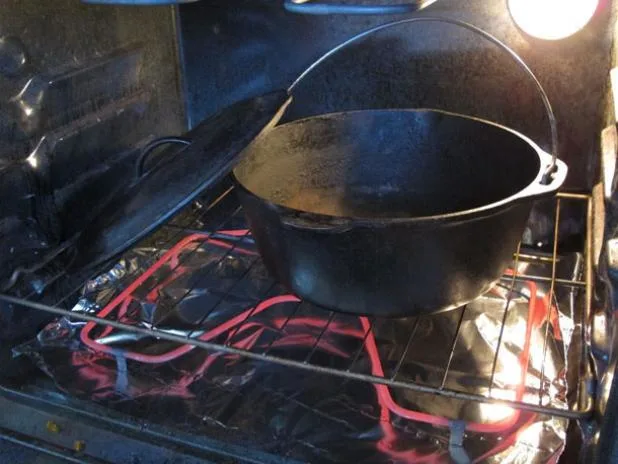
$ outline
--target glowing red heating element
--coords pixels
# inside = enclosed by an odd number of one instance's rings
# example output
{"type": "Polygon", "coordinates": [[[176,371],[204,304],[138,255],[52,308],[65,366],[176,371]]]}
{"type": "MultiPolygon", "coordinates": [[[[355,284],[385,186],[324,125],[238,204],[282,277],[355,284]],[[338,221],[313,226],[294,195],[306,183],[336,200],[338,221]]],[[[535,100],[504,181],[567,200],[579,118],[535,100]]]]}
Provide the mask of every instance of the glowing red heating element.
{"type": "MultiPolygon", "coordinates": [[[[168,264],[174,272],[148,293],[146,300],[156,302],[159,290],[187,271],[181,264],[180,254],[190,245],[196,242],[208,243],[244,254],[256,253],[225,241],[211,238],[209,234],[191,234],[180,241],[100,311],[97,316],[103,318],[117,310],[116,320],[126,320],[128,307],[133,300],[133,293],[160,268],[168,264]]],[[[381,411],[380,420],[384,435],[378,444],[379,449],[394,458],[410,462],[443,462],[440,452],[422,456],[413,450],[397,451],[390,448],[397,436],[389,418],[391,413],[406,419],[442,427],[449,427],[450,419],[404,408],[394,401],[387,385],[374,384],[381,411]]],[[[251,316],[256,315],[277,304],[301,302],[295,295],[280,295],[265,300],[199,336],[199,340],[210,341],[227,333],[227,341],[236,348],[250,350],[256,345],[264,331],[274,329],[259,322],[247,321],[251,316]],[[232,344],[230,340],[247,331],[253,332],[232,344]]],[[[521,376],[515,395],[516,401],[521,401],[524,394],[532,331],[545,320],[549,304],[548,296],[537,298],[537,285],[533,282],[526,282],[530,295],[524,347],[519,357],[521,376]]],[[[328,327],[329,332],[362,339],[370,361],[371,373],[378,377],[385,377],[375,338],[368,319],[359,316],[361,330],[341,324],[331,322],[328,327]]],[[[316,346],[324,351],[344,358],[350,356],[327,341],[310,333],[284,335],[272,343],[270,347],[292,346],[311,347],[316,346]]],[[[123,356],[142,363],[157,364],[173,360],[197,348],[192,345],[182,345],[164,354],[152,355],[131,351],[123,351],[123,356]]],[[[514,409],[511,415],[501,421],[490,423],[466,423],[466,430],[470,432],[487,433],[501,433],[513,428],[520,420],[521,412],[514,409]]],[[[320,328],[325,326],[324,320],[313,317],[294,318],[276,318],[270,321],[278,331],[293,327],[320,328]]],[[[529,418],[495,447],[474,461],[479,462],[511,446],[523,430],[535,420],[535,415],[529,414],[529,418]]],[[[81,341],[96,351],[113,355],[118,349],[95,342],[90,335],[96,324],[90,321],[81,331],[81,341]]],[[[205,374],[208,368],[221,353],[214,353],[209,356],[196,372],[180,381],[186,386],[205,374]]],[[[249,230],[225,230],[219,234],[243,238],[249,234],[249,230]]],[[[112,328],[107,326],[99,336],[108,335],[112,328]]],[[[552,305],[551,318],[557,317],[557,313],[552,305]]]]}

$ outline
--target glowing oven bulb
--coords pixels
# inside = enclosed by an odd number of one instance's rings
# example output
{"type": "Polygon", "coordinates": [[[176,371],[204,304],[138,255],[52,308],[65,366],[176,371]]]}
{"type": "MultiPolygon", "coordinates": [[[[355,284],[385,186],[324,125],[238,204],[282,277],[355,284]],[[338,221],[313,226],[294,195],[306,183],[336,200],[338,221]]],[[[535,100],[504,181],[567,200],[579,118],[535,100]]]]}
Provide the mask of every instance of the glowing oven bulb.
{"type": "Polygon", "coordinates": [[[547,40],[559,40],[570,36],[583,28],[593,16],[600,0],[508,0],[509,10],[514,21],[525,33],[537,38],[547,40]]]}

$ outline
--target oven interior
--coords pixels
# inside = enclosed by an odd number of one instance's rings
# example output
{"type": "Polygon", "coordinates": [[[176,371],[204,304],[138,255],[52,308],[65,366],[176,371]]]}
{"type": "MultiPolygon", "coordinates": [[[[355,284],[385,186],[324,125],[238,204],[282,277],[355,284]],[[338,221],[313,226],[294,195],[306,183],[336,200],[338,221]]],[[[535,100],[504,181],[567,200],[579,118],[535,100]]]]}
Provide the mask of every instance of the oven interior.
{"type": "MultiPolygon", "coordinates": [[[[565,41],[539,42],[519,31],[502,1],[437,1],[418,13],[468,20],[500,38],[521,54],[547,90],[559,123],[559,155],[569,166],[568,182],[556,197],[537,203],[510,267],[490,292],[464,307],[436,315],[397,319],[346,315],[314,306],[288,293],[265,269],[237,199],[235,182],[227,175],[119,255],[93,256],[97,236],[77,237],[109,204],[118,190],[147,170],[164,169],[186,153],[183,138],[190,129],[199,134],[200,121],[237,101],[288,86],[314,59],[357,32],[402,16],[307,15],[286,11],[280,1],[206,0],[177,6],[100,5],[61,0],[49,4],[11,2],[0,33],[0,196],[0,283],[0,389],[4,412],[0,425],[2,443],[13,443],[61,460],[106,462],[498,462],[521,459],[527,462],[605,462],[614,458],[615,411],[613,318],[614,240],[614,173],[617,141],[611,76],[614,63],[614,3],[602,1],[590,25],[565,41]],[[167,137],[143,162],[142,149],[167,137]],[[97,265],[76,266],[86,257],[97,265]]],[[[484,118],[517,129],[548,149],[550,140],[547,119],[533,85],[497,50],[454,28],[426,24],[410,29],[399,27],[354,46],[311,75],[295,92],[282,122],[322,113],[369,108],[436,108],[484,118]]],[[[119,225],[110,242],[132,227],[150,228],[147,202],[133,209],[118,204],[119,225]]]]}

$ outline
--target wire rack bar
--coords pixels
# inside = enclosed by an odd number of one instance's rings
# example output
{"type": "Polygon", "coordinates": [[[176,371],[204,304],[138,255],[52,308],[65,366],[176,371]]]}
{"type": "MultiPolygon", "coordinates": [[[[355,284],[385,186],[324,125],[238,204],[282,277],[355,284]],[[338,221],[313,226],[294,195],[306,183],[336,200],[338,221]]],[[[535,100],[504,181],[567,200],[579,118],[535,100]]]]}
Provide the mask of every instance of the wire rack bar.
{"type": "Polygon", "coordinates": [[[464,305],[461,309],[461,313],[458,319],[456,331],[449,351],[449,355],[448,359],[440,385],[439,390],[443,390],[446,384],[452,361],[454,356],[455,350],[459,337],[464,316],[468,306],[464,305]]]}
{"type": "Polygon", "coordinates": [[[0,295],[0,299],[11,303],[25,306],[78,320],[110,326],[114,328],[154,337],[164,340],[181,344],[189,344],[203,349],[238,355],[253,360],[269,362],[276,364],[339,377],[385,385],[396,388],[401,388],[422,393],[427,393],[456,399],[502,405],[526,411],[574,419],[580,419],[588,416],[592,411],[580,411],[564,410],[515,401],[495,398],[449,389],[440,389],[410,382],[399,381],[377,376],[310,364],[304,362],[270,355],[266,355],[233,347],[172,334],[158,329],[149,329],[88,315],[83,313],[78,313],[30,301],[26,302],[17,298],[5,295],[0,295]]]}
{"type": "MultiPolygon", "coordinates": [[[[560,200],[587,201],[587,226],[585,248],[585,281],[562,279],[556,278],[556,264],[560,258],[557,254],[558,232],[558,221],[554,230],[554,247],[551,255],[529,251],[522,253],[519,249],[515,255],[514,272],[502,277],[509,283],[506,303],[490,376],[488,394],[471,393],[446,387],[449,373],[466,308],[461,308],[456,331],[451,341],[449,354],[440,384],[433,386],[421,384],[409,379],[397,380],[397,376],[406,357],[412,340],[417,332],[421,317],[417,317],[413,324],[408,340],[390,375],[382,376],[357,372],[353,369],[364,348],[365,343],[376,326],[376,318],[367,318],[368,328],[359,334],[359,345],[347,369],[322,366],[310,362],[322,339],[335,323],[336,314],[331,311],[325,324],[319,327],[308,356],[303,360],[296,360],[270,354],[271,348],[277,338],[273,338],[261,352],[238,348],[232,345],[233,333],[225,343],[216,343],[193,336],[197,331],[192,331],[186,336],[153,327],[133,325],[59,307],[69,300],[70,296],[76,296],[83,284],[58,300],[52,305],[33,300],[28,300],[0,293],[0,300],[81,321],[91,322],[123,331],[130,332],[184,345],[189,345],[216,352],[238,355],[247,358],[339,377],[344,379],[362,381],[402,389],[462,400],[509,406],[516,409],[572,419],[580,419],[590,415],[593,405],[592,396],[571,409],[522,401],[495,398],[491,395],[499,352],[515,281],[534,281],[550,283],[549,302],[555,302],[555,287],[562,285],[570,289],[585,288],[584,323],[589,322],[592,297],[591,222],[592,207],[589,195],[573,194],[558,194],[556,214],[558,220],[560,200]],[[537,276],[517,272],[519,260],[550,264],[552,268],[551,277],[537,276]]],[[[181,225],[171,223],[168,228],[173,231],[165,241],[165,246],[171,248],[178,238],[192,230],[197,230],[195,223],[215,208],[222,205],[232,190],[231,187],[206,208],[188,217],[181,225]]],[[[202,324],[213,310],[218,306],[240,281],[247,276],[258,259],[256,257],[238,279],[227,289],[225,293],[201,319],[202,324]]],[[[236,207],[232,214],[228,214],[205,234],[201,228],[205,239],[216,235],[228,223],[239,214],[240,208],[236,207]]],[[[304,302],[296,302],[277,331],[281,335],[290,321],[298,314],[304,302]]],[[[197,240],[177,261],[175,268],[191,256],[203,243],[197,240]]],[[[247,237],[239,237],[219,259],[220,263],[247,237]]],[[[584,340],[582,344],[581,362],[588,362],[587,346],[584,340]]],[[[539,394],[542,399],[545,374],[542,364],[539,394]]],[[[273,280],[261,296],[271,294],[277,283],[273,280]]],[[[251,318],[259,301],[245,316],[245,321],[251,318]]],[[[546,315],[546,337],[548,333],[550,310],[546,315]]],[[[116,291],[127,284],[121,279],[117,284],[116,291]]],[[[545,337],[544,358],[547,350],[547,338],[545,337]]]]}
{"type": "Polygon", "coordinates": [[[499,354],[506,325],[506,321],[508,316],[514,288],[518,274],[518,266],[520,255],[519,253],[521,245],[519,243],[515,256],[515,260],[511,282],[507,295],[501,323],[500,331],[497,342],[496,350],[493,358],[492,365],[491,374],[489,382],[489,395],[491,395],[498,363],[499,354]]]}
{"type": "MultiPolygon", "coordinates": [[[[415,321],[413,326],[409,337],[402,353],[396,365],[391,374],[391,380],[395,379],[405,360],[413,339],[416,334],[420,321],[420,317],[416,317],[415,321]]],[[[363,341],[363,345],[361,345],[361,349],[364,344],[367,336],[370,334],[368,330],[364,337],[363,341]]]]}
{"type": "MultiPolygon", "coordinates": [[[[544,283],[551,284],[552,280],[550,277],[531,275],[526,274],[516,276],[515,279],[517,282],[521,282],[530,281],[538,283],[544,283]]],[[[556,278],[553,282],[558,286],[573,288],[587,288],[587,283],[583,281],[575,280],[571,280],[556,278]]],[[[510,282],[512,278],[511,276],[502,276],[500,280],[510,282]]]]}
{"type": "MultiPolygon", "coordinates": [[[[346,371],[350,373],[353,369],[360,356],[363,351],[368,338],[372,333],[375,322],[374,318],[368,318],[368,327],[366,331],[363,336],[362,341],[358,349],[353,357],[351,362],[346,371]]],[[[408,340],[411,341],[411,339],[408,340]]]]}
{"type": "Polygon", "coordinates": [[[332,311],[330,311],[330,314],[324,326],[320,330],[320,332],[313,345],[309,353],[303,362],[306,364],[310,361],[313,355],[317,349],[319,345],[321,339],[325,333],[328,329],[336,314],[332,311]]]}
{"type": "Polygon", "coordinates": [[[543,340],[543,353],[539,383],[539,405],[542,405],[543,397],[545,378],[545,361],[546,359],[549,335],[550,319],[554,302],[555,283],[556,275],[556,260],[558,244],[559,226],[561,204],[561,200],[559,197],[556,202],[554,228],[553,259],[551,263],[551,278],[547,313],[545,319],[545,332],[543,340]]]}
{"type": "MultiPolygon", "coordinates": [[[[292,318],[298,313],[300,308],[304,303],[302,300],[295,304],[292,310],[286,318],[279,330],[280,333],[284,333],[285,329],[292,318]]],[[[267,346],[262,352],[265,356],[271,349],[276,339],[274,336],[267,346]]]]}
{"type": "MultiPolygon", "coordinates": [[[[234,338],[237,334],[240,329],[240,327],[252,317],[257,309],[258,305],[256,303],[253,307],[244,318],[240,324],[238,324],[230,336],[228,340],[225,345],[229,346],[234,338]]],[[[275,285],[274,282],[266,291],[263,295],[264,296],[271,292],[275,285]]],[[[216,308],[223,300],[221,298],[215,306],[216,308]]],[[[199,324],[202,324],[206,318],[202,318],[199,324]]],[[[209,313],[213,311],[211,310],[209,313]]]]}

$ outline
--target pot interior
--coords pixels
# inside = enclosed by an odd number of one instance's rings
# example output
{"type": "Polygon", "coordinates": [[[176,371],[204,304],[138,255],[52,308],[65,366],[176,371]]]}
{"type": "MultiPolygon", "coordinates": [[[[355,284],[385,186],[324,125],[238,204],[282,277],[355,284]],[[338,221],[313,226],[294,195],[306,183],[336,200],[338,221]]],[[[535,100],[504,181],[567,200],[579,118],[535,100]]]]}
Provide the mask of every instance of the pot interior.
{"type": "Polygon", "coordinates": [[[370,110],[322,115],[281,125],[263,135],[249,146],[234,173],[238,181],[251,192],[271,202],[299,210],[327,215],[366,218],[425,217],[467,210],[487,205],[514,195],[534,181],[540,170],[540,158],[534,147],[524,139],[498,126],[462,116],[431,110],[370,110]]]}

